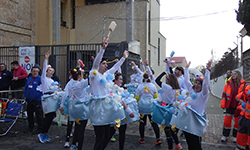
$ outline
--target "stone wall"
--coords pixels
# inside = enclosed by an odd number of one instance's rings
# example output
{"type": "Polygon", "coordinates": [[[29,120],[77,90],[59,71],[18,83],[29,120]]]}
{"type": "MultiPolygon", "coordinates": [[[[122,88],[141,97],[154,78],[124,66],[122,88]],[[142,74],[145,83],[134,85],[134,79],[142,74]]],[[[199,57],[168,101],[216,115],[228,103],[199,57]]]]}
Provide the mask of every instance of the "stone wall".
{"type": "Polygon", "coordinates": [[[0,0],[0,19],[1,17],[0,24],[0,46],[14,46],[31,45],[35,44],[35,17],[36,9],[35,5],[36,1],[34,0],[0,0]]]}

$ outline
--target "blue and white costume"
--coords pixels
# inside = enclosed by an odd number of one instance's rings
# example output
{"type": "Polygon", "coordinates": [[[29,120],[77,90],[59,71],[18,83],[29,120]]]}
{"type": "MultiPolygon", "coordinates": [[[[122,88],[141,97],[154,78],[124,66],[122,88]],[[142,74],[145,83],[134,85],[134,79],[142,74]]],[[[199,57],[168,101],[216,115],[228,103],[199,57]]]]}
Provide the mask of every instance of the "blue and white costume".
{"type": "Polygon", "coordinates": [[[81,81],[78,81],[71,79],[67,84],[64,90],[65,92],[65,93],[62,98],[62,103],[61,101],[60,107],[63,107],[64,102],[67,98],[69,95],[69,103],[68,108],[70,121],[75,121],[75,119],[85,120],[89,119],[89,99],[90,99],[85,89],[88,85],[88,80],[86,79],[87,80],[82,79],[81,81]]]}
{"type": "Polygon", "coordinates": [[[53,81],[53,79],[46,77],[47,64],[47,60],[44,60],[42,73],[41,78],[41,80],[42,84],[36,88],[38,89],[36,90],[43,92],[42,102],[43,110],[45,114],[52,112],[55,112],[58,108],[59,110],[59,102],[61,101],[61,97],[63,93],[62,91],[58,92],[60,89],[56,86],[56,82],[53,81]]]}
{"type": "Polygon", "coordinates": [[[168,126],[171,120],[172,116],[172,115],[174,112],[174,108],[172,104],[177,101],[176,92],[179,90],[174,89],[169,85],[165,83],[162,83],[161,88],[162,86],[162,91],[161,95],[159,92],[159,99],[168,105],[166,106],[162,106],[157,102],[160,100],[155,100],[154,102],[152,120],[157,123],[160,124],[168,126]]]}
{"type": "MultiPolygon", "coordinates": [[[[202,138],[202,134],[204,133],[207,122],[205,115],[205,110],[208,98],[209,98],[209,86],[210,76],[210,72],[211,71],[207,70],[206,71],[202,85],[202,89],[200,92],[196,93],[198,97],[187,103],[191,106],[190,107],[186,106],[183,106],[186,108],[179,110],[178,114],[173,115],[172,119],[170,124],[174,124],[177,125],[176,127],[184,131],[202,138]]],[[[188,68],[185,68],[185,75],[184,73],[185,78],[184,79],[189,93],[193,93],[194,92],[192,83],[190,82],[189,77],[188,68]]]]}
{"type": "MultiPolygon", "coordinates": [[[[123,120],[125,116],[123,108],[120,104],[121,97],[122,96],[118,97],[112,94],[110,88],[106,87],[108,82],[105,76],[99,72],[98,71],[101,60],[105,51],[102,47],[100,51],[97,55],[93,63],[93,66],[90,72],[89,79],[90,86],[89,90],[92,94],[91,101],[90,99],[89,109],[90,117],[92,124],[98,126],[111,124],[115,123],[115,120],[119,119],[123,120]]],[[[126,60],[122,57],[113,67],[105,72],[105,74],[114,74],[123,63],[126,60]]]]}
{"type": "Polygon", "coordinates": [[[156,87],[153,83],[149,83],[145,82],[141,84],[140,84],[137,89],[136,92],[136,96],[139,95],[140,95],[139,102],[138,100],[138,105],[139,113],[144,113],[145,115],[150,114],[153,112],[153,102],[155,93],[157,93],[157,91],[156,87]]]}

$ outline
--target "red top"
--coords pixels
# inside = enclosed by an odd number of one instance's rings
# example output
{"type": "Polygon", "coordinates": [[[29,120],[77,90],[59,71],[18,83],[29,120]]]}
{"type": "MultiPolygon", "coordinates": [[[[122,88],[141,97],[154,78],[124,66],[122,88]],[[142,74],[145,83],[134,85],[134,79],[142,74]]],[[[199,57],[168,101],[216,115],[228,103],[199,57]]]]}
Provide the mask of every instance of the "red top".
{"type": "Polygon", "coordinates": [[[18,67],[18,68],[13,71],[13,77],[18,77],[18,79],[23,79],[28,77],[28,74],[26,70],[21,66],[18,67]]]}

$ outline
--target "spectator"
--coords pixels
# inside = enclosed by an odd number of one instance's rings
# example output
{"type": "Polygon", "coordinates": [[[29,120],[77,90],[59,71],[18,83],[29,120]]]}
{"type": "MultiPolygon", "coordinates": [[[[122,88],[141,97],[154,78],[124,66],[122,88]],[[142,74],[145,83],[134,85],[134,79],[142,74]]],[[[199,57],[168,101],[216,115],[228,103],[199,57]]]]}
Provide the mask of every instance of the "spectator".
{"type": "MultiPolygon", "coordinates": [[[[19,65],[18,61],[14,61],[12,62],[11,63],[11,68],[13,71],[13,77],[12,81],[13,81],[11,85],[11,90],[24,90],[24,87],[26,83],[26,78],[28,77],[28,73],[27,72],[23,67],[19,65]]],[[[23,99],[24,97],[23,92],[14,92],[12,96],[18,99],[23,99]]]]}
{"type": "MultiPolygon", "coordinates": [[[[9,87],[11,83],[13,76],[11,72],[7,70],[7,68],[5,64],[4,63],[0,63],[0,86],[1,84],[0,88],[1,92],[3,90],[9,90],[9,87]]],[[[1,95],[0,96],[4,98],[8,98],[8,93],[1,93],[1,95]]]]}
{"type": "Polygon", "coordinates": [[[30,76],[27,80],[24,91],[24,96],[26,97],[27,105],[27,109],[29,126],[26,132],[32,132],[32,134],[37,134],[41,132],[42,128],[43,117],[43,113],[41,101],[41,97],[43,94],[42,92],[38,91],[37,90],[37,85],[38,87],[41,83],[41,76],[38,75],[40,70],[39,67],[35,66],[33,68],[32,66],[31,72],[32,76],[30,76]],[[34,117],[33,113],[35,112],[36,117],[38,125],[38,129],[33,131],[34,127],[34,123],[33,119],[34,117]]]}
{"type": "Polygon", "coordinates": [[[227,76],[225,80],[225,85],[230,78],[231,80],[231,76],[232,72],[231,70],[228,70],[226,74],[227,74],[227,76]]]}
{"type": "Polygon", "coordinates": [[[239,119],[238,115],[237,117],[235,116],[234,115],[239,102],[236,98],[237,95],[239,90],[240,86],[245,84],[245,82],[242,78],[242,76],[240,72],[238,71],[233,71],[232,73],[232,77],[225,85],[223,90],[221,104],[221,108],[226,109],[225,114],[224,122],[223,127],[223,135],[221,139],[222,142],[226,142],[229,136],[231,129],[232,121],[234,116],[234,122],[233,133],[233,142],[235,142],[236,144],[237,138],[237,132],[239,124],[238,123],[239,119]]]}

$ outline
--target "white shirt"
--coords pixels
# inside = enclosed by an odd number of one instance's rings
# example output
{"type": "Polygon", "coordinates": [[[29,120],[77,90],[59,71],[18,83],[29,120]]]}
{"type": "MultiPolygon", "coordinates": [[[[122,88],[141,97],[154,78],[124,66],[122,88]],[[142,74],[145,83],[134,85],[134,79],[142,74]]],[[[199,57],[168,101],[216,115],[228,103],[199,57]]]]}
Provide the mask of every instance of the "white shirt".
{"type": "Polygon", "coordinates": [[[173,88],[169,85],[165,83],[162,83],[161,88],[162,86],[163,93],[161,95],[162,100],[164,103],[171,104],[175,102],[176,100],[177,102],[176,91],[177,90],[171,89],[173,88]]]}
{"type": "Polygon", "coordinates": [[[136,95],[140,95],[140,97],[147,97],[154,98],[154,94],[158,91],[157,90],[156,86],[152,83],[149,83],[145,82],[141,84],[140,84],[137,89],[136,91],[136,95]]]}
{"type": "Polygon", "coordinates": [[[182,92],[182,90],[185,90],[187,91],[187,88],[184,80],[184,76],[182,75],[178,77],[177,78],[178,82],[182,92]]]}
{"type": "MultiPolygon", "coordinates": [[[[210,71],[208,70],[206,70],[205,75],[203,79],[202,88],[201,92],[195,93],[197,94],[197,98],[193,100],[189,103],[191,107],[192,108],[200,114],[203,115],[205,111],[208,98],[209,98],[209,87],[210,75],[210,71]]],[[[184,80],[187,87],[189,93],[190,93],[194,92],[192,83],[190,81],[188,68],[185,68],[184,80]]]]}
{"type": "MultiPolygon", "coordinates": [[[[89,89],[93,96],[105,96],[109,94],[110,92],[110,90],[100,83],[100,80],[103,79],[107,82],[106,77],[98,71],[101,60],[105,51],[105,49],[101,48],[100,52],[97,55],[93,63],[93,66],[90,72],[89,77],[90,88],[89,89]],[[95,75],[92,73],[96,70],[97,71],[97,75],[95,75]]],[[[105,72],[105,74],[114,74],[119,68],[123,63],[125,60],[126,59],[122,57],[113,67],[105,72]]]]}
{"type": "Polygon", "coordinates": [[[86,90],[84,89],[88,86],[88,82],[87,78],[86,80],[83,79],[80,81],[75,80],[71,79],[67,84],[65,87],[64,91],[65,93],[62,98],[62,100],[60,105],[62,108],[65,100],[66,100],[67,96],[69,96],[69,100],[75,100],[73,99],[84,100],[86,98],[87,94],[86,90]]]}
{"type": "Polygon", "coordinates": [[[44,60],[42,73],[41,76],[41,80],[42,84],[37,87],[37,90],[42,92],[45,93],[49,92],[53,92],[56,90],[50,90],[50,88],[53,82],[54,82],[53,79],[46,77],[47,65],[47,60],[44,60]]]}

